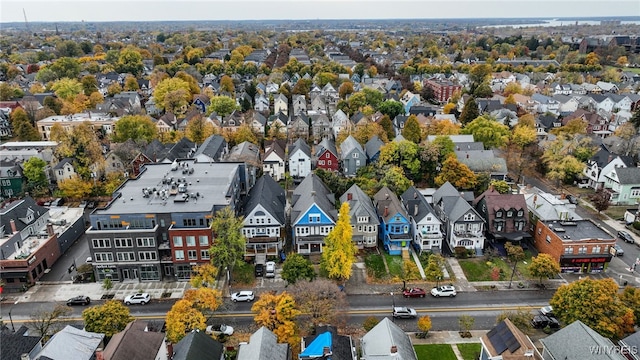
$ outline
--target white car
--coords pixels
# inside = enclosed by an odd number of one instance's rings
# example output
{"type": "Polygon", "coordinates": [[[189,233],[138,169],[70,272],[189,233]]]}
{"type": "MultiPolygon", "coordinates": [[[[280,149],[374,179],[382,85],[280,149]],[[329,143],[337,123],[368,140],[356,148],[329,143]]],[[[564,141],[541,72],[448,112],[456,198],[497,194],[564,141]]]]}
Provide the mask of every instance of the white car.
{"type": "Polygon", "coordinates": [[[276,266],[275,262],[271,261],[265,263],[265,277],[270,278],[276,277],[275,276],[275,272],[276,266]]]}
{"type": "Polygon", "coordinates": [[[255,297],[253,291],[241,291],[234,293],[231,295],[231,299],[233,302],[244,301],[249,302],[253,301],[255,297]]]}
{"type": "Polygon", "coordinates": [[[147,293],[139,293],[131,295],[130,295],[125,298],[124,301],[126,305],[137,304],[145,305],[145,304],[149,303],[150,299],[150,295],[147,293]]]}
{"type": "Polygon", "coordinates": [[[439,297],[443,296],[454,297],[457,295],[455,288],[455,287],[448,285],[442,285],[444,286],[434,287],[431,291],[431,295],[435,297],[439,297]]]}
{"type": "Polygon", "coordinates": [[[229,336],[233,335],[234,331],[234,328],[228,325],[224,324],[218,324],[216,325],[210,325],[206,327],[206,334],[214,334],[218,335],[221,334],[229,336]]]}
{"type": "Polygon", "coordinates": [[[393,317],[396,318],[415,318],[417,317],[417,313],[415,309],[406,307],[393,307],[393,317]]]}
{"type": "Polygon", "coordinates": [[[553,311],[553,307],[551,306],[544,306],[539,310],[540,314],[544,315],[545,316],[554,316],[553,311]]]}

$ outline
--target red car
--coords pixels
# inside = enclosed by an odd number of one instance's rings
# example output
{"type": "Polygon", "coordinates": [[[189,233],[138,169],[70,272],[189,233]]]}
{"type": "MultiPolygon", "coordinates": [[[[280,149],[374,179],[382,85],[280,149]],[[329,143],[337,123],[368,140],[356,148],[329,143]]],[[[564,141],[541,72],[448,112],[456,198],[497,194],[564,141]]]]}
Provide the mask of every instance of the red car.
{"type": "Polygon", "coordinates": [[[415,288],[410,288],[403,290],[403,295],[405,298],[412,297],[418,297],[422,298],[425,297],[425,290],[421,288],[413,287],[415,288]]]}

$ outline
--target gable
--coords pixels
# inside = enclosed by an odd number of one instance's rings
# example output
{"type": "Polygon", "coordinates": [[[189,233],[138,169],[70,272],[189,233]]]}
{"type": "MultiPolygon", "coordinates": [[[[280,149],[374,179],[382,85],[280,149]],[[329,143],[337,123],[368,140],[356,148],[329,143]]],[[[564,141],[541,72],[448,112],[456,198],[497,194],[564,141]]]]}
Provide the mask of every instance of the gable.
{"type": "Polygon", "coordinates": [[[297,220],[294,224],[296,226],[315,225],[322,224],[336,224],[315,202],[306,211],[301,213],[297,220]]]}
{"type": "Polygon", "coordinates": [[[247,226],[258,225],[256,219],[260,220],[259,225],[285,225],[283,224],[279,224],[278,220],[261,205],[257,205],[245,218],[244,221],[244,225],[247,226]],[[264,222],[261,220],[264,219],[264,222]]]}

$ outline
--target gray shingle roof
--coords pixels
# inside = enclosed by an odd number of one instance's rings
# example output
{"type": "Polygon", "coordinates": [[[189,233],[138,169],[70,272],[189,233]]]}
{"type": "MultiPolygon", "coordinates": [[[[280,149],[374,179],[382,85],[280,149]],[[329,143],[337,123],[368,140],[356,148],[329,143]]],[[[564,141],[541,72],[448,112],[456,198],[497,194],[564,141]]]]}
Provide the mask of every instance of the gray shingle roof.
{"type": "Polygon", "coordinates": [[[301,216],[315,203],[334,223],[336,222],[338,213],[334,205],[335,200],[334,196],[318,176],[312,173],[303,180],[293,192],[292,201],[292,210],[291,214],[292,224],[296,224],[301,216]]]}
{"type": "Polygon", "coordinates": [[[37,360],[46,357],[57,360],[59,359],[72,360],[88,360],[94,358],[95,351],[102,343],[105,335],[103,334],[84,331],[68,325],[57,333],[53,335],[36,357],[37,360]]]}
{"type": "Polygon", "coordinates": [[[410,186],[401,196],[402,202],[406,209],[409,214],[418,222],[430,214],[435,214],[434,210],[428,203],[423,195],[413,186],[410,186]]]}
{"type": "Polygon", "coordinates": [[[34,210],[34,221],[41,217],[49,211],[48,209],[38,205],[33,198],[26,196],[25,198],[17,200],[6,205],[0,209],[0,226],[4,227],[5,234],[6,233],[10,232],[11,227],[10,222],[13,218],[17,231],[21,231],[27,227],[30,224],[24,222],[27,217],[27,213],[29,209],[34,210]]]}
{"type": "Polygon", "coordinates": [[[417,356],[410,339],[403,329],[387,318],[382,319],[375,327],[365,334],[361,340],[362,358],[373,359],[388,360],[392,359],[413,360],[417,360],[417,356]],[[394,345],[397,349],[397,353],[392,355],[391,350],[394,345]]]}
{"type": "Polygon", "coordinates": [[[396,194],[387,187],[385,186],[374,195],[373,200],[376,207],[377,212],[383,220],[384,222],[388,222],[391,217],[398,213],[408,220],[409,218],[406,211],[402,205],[396,194]],[[384,216],[386,208],[387,209],[386,214],[388,215],[384,216]]]}
{"type": "Polygon", "coordinates": [[[338,153],[335,144],[332,140],[325,138],[318,145],[315,154],[318,157],[326,150],[330,152],[337,157],[338,157],[338,153]]]}
{"type": "Polygon", "coordinates": [[[610,359],[621,360],[626,358],[620,354],[612,351],[606,354],[604,351],[597,353],[593,351],[594,346],[603,349],[612,349],[614,345],[610,340],[605,338],[583,323],[578,320],[556,332],[540,340],[546,350],[552,355],[554,359],[583,360],[597,360],[610,359]]]}
{"type": "Polygon", "coordinates": [[[369,159],[376,155],[380,150],[380,149],[384,144],[384,143],[377,135],[373,137],[365,144],[365,146],[366,154],[369,159]]]}
{"type": "Polygon", "coordinates": [[[270,175],[264,175],[259,178],[248,194],[247,201],[244,208],[244,213],[246,217],[256,206],[260,205],[270,214],[275,217],[278,222],[284,227],[285,221],[285,216],[284,212],[286,200],[284,190],[270,175]]]}
{"type": "Polygon", "coordinates": [[[104,350],[105,359],[116,360],[128,360],[132,359],[141,360],[154,360],[163,342],[165,337],[164,333],[148,331],[145,331],[146,326],[146,322],[139,320],[135,320],[127,325],[123,331],[117,333],[113,336],[104,350]]]}
{"type": "Polygon", "coordinates": [[[189,360],[212,359],[220,359],[224,352],[222,344],[204,333],[200,331],[192,331],[184,337],[184,338],[174,345],[174,352],[173,357],[169,356],[173,360],[189,360]]]}
{"type": "Polygon", "coordinates": [[[616,168],[616,171],[620,184],[625,185],[635,185],[640,184],[640,167],[628,167],[626,168],[616,168]]]}
{"type": "Polygon", "coordinates": [[[299,150],[301,151],[308,156],[311,157],[311,150],[309,146],[304,139],[300,138],[298,138],[294,144],[289,148],[289,153],[288,151],[289,156],[290,156],[299,150]]]}
{"type": "Polygon", "coordinates": [[[227,144],[223,136],[217,135],[213,135],[204,140],[204,141],[196,151],[195,150],[194,157],[202,154],[207,156],[215,161],[219,161],[220,157],[224,150],[227,144]]]}
{"type": "Polygon", "coordinates": [[[345,157],[350,157],[353,150],[354,151],[355,150],[364,155],[364,151],[362,147],[358,142],[353,136],[349,135],[342,143],[340,146],[341,150],[341,152],[340,156],[343,160],[345,157]]]}
{"type": "Polygon", "coordinates": [[[371,199],[368,195],[364,193],[358,185],[354,184],[340,197],[340,203],[348,202],[350,207],[350,222],[353,224],[357,223],[357,216],[369,216],[369,224],[373,224],[378,225],[379,223],[376,211],[371,199]],[[351,200],[348,199],[349,195],[347,194],[351,194],[351,200]]]}
{"type": "Polygon", "coordinates": [[[251,335],[249,343],[243,344],[240,345],[237,355],[237,360],[288,360],[289,346],[285,343],[277,343],[277,338],[275,334],[263,326],[251,335]]]}
{"type": "Polygon", "coordinates": [[[31,336],[27,335],[28,328],[23,325],[14,333],[7,331],[0,332],[0,342],[2,349],[2,353],[0,357],[3,360],[20,360],[21,354],[29,353],[37,346],[40,341],[41,337],[37,336],[31,336]]]}

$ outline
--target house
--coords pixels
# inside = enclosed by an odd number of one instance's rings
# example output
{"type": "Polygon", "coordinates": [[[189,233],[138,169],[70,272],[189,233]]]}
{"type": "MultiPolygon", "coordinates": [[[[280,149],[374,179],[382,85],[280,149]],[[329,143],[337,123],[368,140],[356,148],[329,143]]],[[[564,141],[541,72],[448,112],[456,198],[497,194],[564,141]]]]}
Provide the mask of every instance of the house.
{"type": "Polygon", "coordinates": [[[263,94],[258,94],[255,96],[254,103],[254,109],[255,111],[264,112],[269,111],[270,107],[270,102],[268,97],[263,94]]]}
{"type": "Polygon", "coordinates": [[[311,99],[311,106],[310,110],[319,113],[327,114],[327,103],[324,96],[319,95],[317,96],[313,96],[311,99]]]}
{"type": "Polygon", "coordinates": [[[354,243],[358,249],[371,248],[375,248],[377,245],[379,221],[375,208],[370,198],[354,183],[340,198],[340,203],[349,203],[350,217],[350,221],[352,228],[352,238],[354,243]]]}
{"type": "Polygon", "coordinates": [[[533,228],[538,220],[547,221],[570,221],[583,219],[576,213],[576,205],[571,203],[566,199],[562,199],[555,195],[544,192],[536,188],[532,188],[530,189],[523,189],[520,191],[524,194],[529,214],[529,222],[533,228]]]}
{"type": "Polygon", "coordinates": [[[339,133],[349,128],[350,128],[351,124],[348,116],[339,108],[331,117],[332,121],[332,125],[333,134],[334,138],[337,138],[339,133]]]}
{"type": "Polygon", "coordinates": [[[545,360],[562,359],[573,360],[622,360],[627,359],[618,351],[614,351],[615,345],[611,340],[602,336],[579,320],[577,320],[554,333],[540,340],[542,347],[542,358],[545,360]]]}
{"type": "Polygon", "coordinates": [[[385,317],[374,327],[361,338],[361,360],[391,359],[414,360],[418,359],[410,337],[403,329],[387,317],[385,317]]]}
{"type": "Polygon", "coordinates": [[[246,115],[246,122],[257,134],[264,135],[266,127],[267,120],[264,115],[257,111],[252,111],[246,115]]]}
{"type": "Polygon", "coordinates": [[[411,225],[409,217],[405,209],[396,195],[387,187],[385,186],[374,195],[373,200],[374,205],[379,218],[380,224],[379,236],[382,240],[384,248],[390,255],[399,255],[407,251],[412,241],[411,225]]]}
{"type": "Polygon", "coordinates": [[[23,175],[23,171],[20,165],[20,160],[8,160],[0,159],[0,197],[7,199],[8,198],[16,197],[23,192],[23,183],[27,180],[23,175]]]}
{"type": "Polygon", "coordinates": [[[337,220],[338,213],[335,207],[335,200],[334,196],[318,176],[311,172],[296,188],[293,192],[292,199],[291,221],[294,250],[300,254],[318,254],[323,252],[324,239],[331,231],[334,227],[337,220]]]}
{"type": "Polygon", "coordinates": [[[298,113],[290,121],[287,126],[287,130],[289,138],[302,138],[306,140],[310,139],[309,138],[310,126],[310,118],[304,113],[298,113]]]}
{"type": "Polygon", "coordinates": [[[612,254],[616,239],[606,231],[590,220],[577,220],[570,221],[537,221],[535,226],[534,245],[538,251],[551,255],[559,264],[562,272],[587,273],[598,273],[604,271],[612,258],[612,254]]]}
{"type": "Polygon", "coordinates": [[[413,247],[419,254],[426,250],[434,253],[441,253],[442,249],[442,243],[443,235],[441,231],[442,223],[433,209],[426,199],[415,187],[411,186],[401,195],[401,200],[409,216],[411,224],[411,231],[413,235],[413,247]]]}
{"type": "Polygon", "coordinates": [[[229,151],[227,143],[223,136],[217,135],[212,135],[207,138],[202,143],[193,154],[193,158],[200,162],[218,162],[222,160],[227,155],[229,151]]]}
{"type": "Polygon", "coordinates": [[[611,169],[608,173],[604,173],[604,188],[608,190],[611,195],[610,200],[612,204],[619,205],[634,205],[640,202],[640,167],[619,167],[611,169]]]}
{"type": "Polygon", "coordinates": [[[282,112],[283,114],[287,115],[289,114],[288,109],[288,98],[284,95],[281,93],[274,97],[274,113],[282,112]]]}
{"type": "Polygon", "coordinates": [[[322,89],[321,94],[323,96],[326,98],[331,99],[335,101],[339,98],[339,94],[337,90],[335,90],[335,89],[331,83],[327,83],[322,89]]]}
{"type": "Polygon", "coordinates": [[[289,117],[282,112],[275,113],[276,114],[269,116],[268,122],[269,128],[269,134],[274,135],[280,134],[286,136],[287,132],[287,126],[289,122],[289,117]]]}
{"type": "Polygon", "coordinates": [[[103,347],[104,334],[84,331],[70,325],[67,325],[61,330],[53,335],[49,340],[37,354],[33,359],[54,359],[77,360],[90,360],[97,359],[101,355],[99,350],[103,347]]]}
{"type": "Polygon", "coordinates": [[[558,101],[551,97],[545,96],[539,93],[535,93],[531,96],[531,100],[536,104],[536,109],[538,113],[544,113],[549,112],[554,114],[558,114],[559,105],[560,105],[558,101]]]}
{"type": "Polygon", "coordinates": [[[323,169],[329,171],[338,171],[340,165],[339,160],[338,153],[335,144],[332,140],[327,139],[323,139],[316,147],[315,155],[316,161],[316,168],[323,169]]]}
{"type": "Polygon", "coordinates": [[[289,156],[288,160],[289,164],[289,171],[292,177],[297,178],[305,177],[311,173],[311,150],[309,146],[304,139],[300,138],[290,147],[288,152],[289,156]]]}
{"type": "Polygon", "coordinates": [[[312,137],[316,143],[326,138],[330,138],[332,135],[331,127],[331,123],[328,116],[323,113],[318,114],[313,114],[309,115],[311,120],[312,132],[312,137]]]}
{"type": "Polygon", "coordinates": [[[435,78],[425,80],[424,85],[432,89],[436,100],[442,103],[447,102],[453,95],[457,91],[461,91],[461,85],[445,80],[440,80],[435,78]]]}
{"type": "Polygon", "coordinates": [[[263,173],[271,176],[274,180],[279,181],[284,179],[285,171],[285,160],[286,162],[285,148],[286,144],[284,140],[265,140],[265,148],[263,156],[262,154],[263,173]]]}
{"type": "Polygon", "coordinates": [[[413,94],[412,92],[408,91],[401,97],[400,101],[403,105],[404,113],[407,114],[410,112],[411,107],[412,107],[419,104],[421,100],[419,94],[413,94]]]}
{"type": "Polygon", "coordinates": [[[74,166],[75,159],[71,158],[64,158],[53,167],[54,174],[55,180],[59,183],[65,180],[71,179],[79,175],[75,172],[75,164],[74,166]]]}
{"type": "Polygon", "coordinates": [[[113,151],[111,151],[105,155],[104,170],[104,174],[106,175],[114,173],[124,173],[126,170],[126,166],[122,159],[113,151]]]}
{"type": "Polygon", "coordinates": [[[265,174],[259,178],[254,186],[250,190],[245,204],[243,208],[243,223],[242,234],[246,237],[245,259],[250,259],[262,255],[269,257],[279,256],[283,248],[284,244],[285,208],[286,202],[284,190],[272,177],[265,174]]]}
{"type": "Polygon", "coordinates": [[[343,174],[346,176],[355,176],[358,170],[366,165],[366,154],[363,148],[353,136],[349,135],[340,145],[340,155],[342,163],[343,174]]]}
{"type": "Polygon", "coordinates": [[[619,88],[616,84],[609,82],[599,81],[595,83],[603,92],[608,93],[613,93],[615,94],[619,92],[619,88]]]}
{"type": "Polygon", "coordinates": [[[588,180],[588,186],[596,190],[597,190],[603,187],[605,180],[604,174],[609,174],[614,168],[621,167],[626,167],[633,166],[633,159],[628,156],[617,155],[609,151],[609,149],[604,145],[600,145],[599,149],[591,158],[587,160],[585,169],[584,169],[583,174],[588,180]]]}
{"type": "Polygon", "coordinates": [[[291,360],[292,358],[291,349],[287,343],[277,343],[277,336],[272,332],[263,326],[250,336],[249,343],[240,343],[236,359],[239,360],[291,360]]]}
{"type": "Polygon", "coordinates": [[[124,330],[113,335],[104,349],[103,355],[105,360],[127,360],[131,359],[142,360],[167,360],[171,358],[166,345],[164,333],[149,330],[145,320],[135,320],[126,325],[124,330]]]}
{"type": "Polygon", "coordinates": [[[618,341],[618,345],[619,343],[621,349],[621,353],[625,355],[626,359],[633,360],[640,360],[640,354],[636,349],[640,349],[640,332],[636,332],[618,341]]]}
{"type": "Polygon", "coordinates": [[[367,164],[372,163],[377,161],[380,154],[380,148],[385,144],[376,134],[365,144],[365,148],[367,159],[367,164]]]}
{"type": "Polygon", "coordinates": [[[481,254],[485,244],[485,237],[484,233],[485,221],[480,215],[464,198],[458,190],[453,187],[448,181],[433,194],[434,208],[443,224],[445,238],[451,250],[460,247],[475,251],[476,254],[481,254]]]}
{"type": "Polygon", "coordinates": [[[29,334],[29,329],[22,324],[17,331],[11,333],[8,329],[0,331],[0,344],[2,344],[2,354],[0,358],[8,360],[17,360],[21,359],[22,354],[27,354],[29,359],[35,359],[37,354],[41,351],[42,347],[41,341],[42,337],[29,334]]]}
{"type": "Polygon", "coordinates": [[[480,337],[481,351],[479,359],[486,360],[521,359],[542,360],[542,356],[539,352],[531,339],[514,325],[508,318],[499,323],[486,334],[480,337]]]}
{"type": "Polygon", "coordinates": [[[339,335],[335,326],[319,326],[316,330],[316,334],[308,337],[303,337],[301,343],[301,352],[298,358],[302,360],[324,359],[329,360],[358,360],[356,349],[352,340],[351,336],[345,335],[339,335]]]}
{"type": "Polygon", "coordinates": [[[306,99],[304,95],[293,95],[292,99],[293,115],[302,114],[300,113],[305,114],[307,113],[307,106],[306,99]]]}
{"type": "Polygon", "coordinates": [[[168,347],[169,359],[174,360],[199,360],[203,359],[224,360],[225,356],[224,348],[223,344],[215,340],[210,336],[201,331],[196,330],[188,333],[187,335],[174,345],[168,347]]]}
{"type": "Polygon", "coordinates": [[[473,201],[473,205],[479,214],[484,218],[486,225],[486,236],[494,242],[502,243],[510,242],[514,245],[520,244],[524,240],[531,237],[528,232],[529,228],[529,217],[526,200],[524,194],[501,194],[491,186],[487,190],[480,195],[473,201]]]}
{"type": "Polygon", "coordinates": [[[496,156],[494,150],[456,150],[455,154],[459,162],[466,165],[470,170],[477,174],[489,174],[491,180],[505,180],[508,174],[507,164],[504,158],[496,156]]]}

